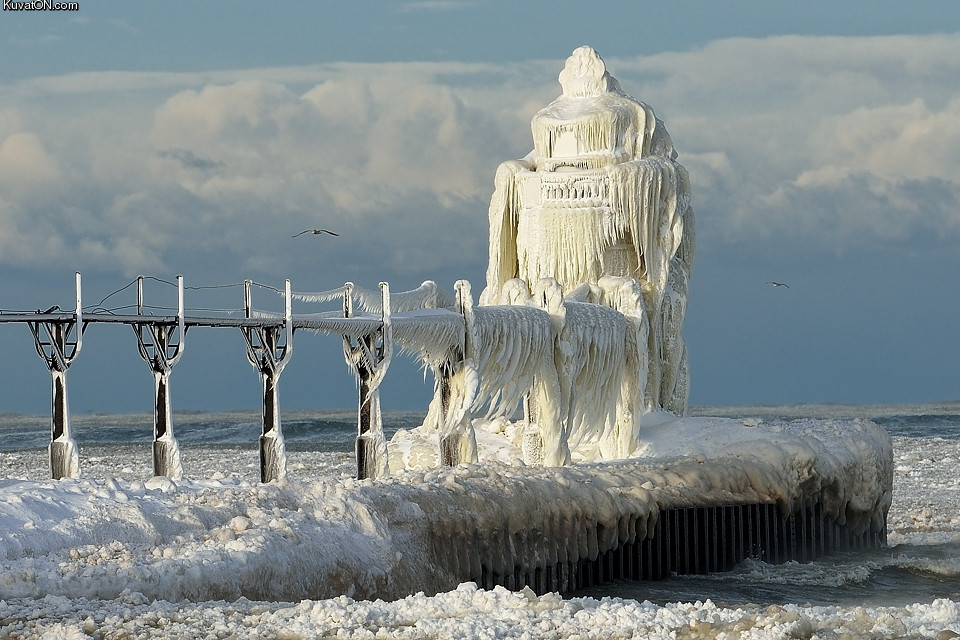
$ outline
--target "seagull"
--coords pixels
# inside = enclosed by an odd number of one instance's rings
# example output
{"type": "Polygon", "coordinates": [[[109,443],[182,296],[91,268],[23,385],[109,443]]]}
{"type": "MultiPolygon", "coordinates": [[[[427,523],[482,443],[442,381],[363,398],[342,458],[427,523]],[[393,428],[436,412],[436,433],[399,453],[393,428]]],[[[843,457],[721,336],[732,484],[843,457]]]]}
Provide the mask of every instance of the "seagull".
{"type": "Polygon", "coordinates": [[[301,235],[310,233],[314,235],[327,234],[333,236],[339,236],[339,234],[326,229],[307,229],[291,237],[297,237],[301,235]]]}
{"type": "Polygon", "coordinates": [[[766,283],[772,285],[775,287],[782,287],[791,288],[787,284],[774,281],[771,281],[766,283]]]}

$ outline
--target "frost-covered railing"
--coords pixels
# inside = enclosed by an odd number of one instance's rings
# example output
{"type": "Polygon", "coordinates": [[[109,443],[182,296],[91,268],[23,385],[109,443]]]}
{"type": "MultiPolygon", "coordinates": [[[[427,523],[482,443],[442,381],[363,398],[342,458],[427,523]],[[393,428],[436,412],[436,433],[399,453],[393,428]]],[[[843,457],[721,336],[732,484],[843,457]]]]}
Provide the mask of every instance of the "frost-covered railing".
{"type": "Polygon", "coordinates": [[[302,330],[342,337],[346,362],[358,379],[360,392],[357,437],[358,477],[376,477],[387,473],[386,445],[383,436],[378,389],[389,366],[394,342],[405,352],[415,354],[428,363],[441,358],[440,354],[464,352],[465,324],[462,314],[444,308],[453,300],[432,282],[391,298],[388,283],[380,283],[380,292],[372,292],[348,283],[336,289],[318,293],[295,293],[287,280],[283,291],[267,286],[284,297],[284,313],[261,310],[253,307],[251,288],[256,284],[248,280],[243,283],[243,308],[187,310],[184,305],[184,278],[177,276],[177,306],[174,310],[145,304],[143,276],[105,298],[90,311],[83,310],[81,276],[76,274],[76,307],[71,313],[56,307],[34,312],[0,310],[0,323],[26,323],[31,329],[37,350],[50,371],[52,383],[50,466],[53,479],[80,476],[78,448],[71,434],[66,372],[81,350],[83,334],[91,324],[130,324],[137,336],[139,353],[155,376],[153,459],[154,474],[178,479],[182,474],[180,452],[173,428],[169,379],[185,348],[185,335],[192,327],[223,327],[240,329],[245,339],[248,360],[261,376],[263,385],[262,434],[259,439],[261,479],[265,483],[285,476],[286,462],[277,391],[280,374],[292,356],[295,331],[302,330]],[[135,313],[118,313],[131,307],[104,309],[104,301],[135,283],[138,292],[135,313]],[[308,303],[339,301],[340,310],[293,314],[293,300],[308,303]]]}
{"type": "Polygon", "coordinates": [[[572,177],[565,173],[555,174],[547,173],[543,174],[531,172],[520,176],[523,192],[524,201],[528,204],[537,204],[543,202],[551,202],[560,206],[567,204],[571,206],[582,206],[587,203],[601,206],[606,203],[610,191],[610,176],[603,174],[572,177]]]}

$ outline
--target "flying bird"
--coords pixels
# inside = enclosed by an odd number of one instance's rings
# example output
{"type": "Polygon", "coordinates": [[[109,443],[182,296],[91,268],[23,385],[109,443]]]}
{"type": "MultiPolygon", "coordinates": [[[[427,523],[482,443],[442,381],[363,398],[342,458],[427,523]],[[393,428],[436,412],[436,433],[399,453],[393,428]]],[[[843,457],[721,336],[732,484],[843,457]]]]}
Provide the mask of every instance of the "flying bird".
{"type": "Polygon", "coordinates": [[[791,288],[787,284],[774,281],[771,281],[766,283],[772,285],[775,287],[782,287],[791,288]]]}
{"type": "Polygon", "coordinates": [[[333,236],[339,236],[339,234],[326,229],[307,229],[291,237],[297,237],[301,235],[310,233],[314,235],[327,234],[333,236]]]}

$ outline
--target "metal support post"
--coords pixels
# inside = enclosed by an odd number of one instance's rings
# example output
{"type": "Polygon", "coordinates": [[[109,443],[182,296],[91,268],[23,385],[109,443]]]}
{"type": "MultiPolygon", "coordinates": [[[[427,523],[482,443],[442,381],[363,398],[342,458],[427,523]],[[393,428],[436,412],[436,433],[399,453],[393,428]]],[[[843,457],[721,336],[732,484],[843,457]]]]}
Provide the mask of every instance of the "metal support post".
{"type": "MultiPolygon", "coordinates": [[[[358,479],[379,478],[389,474],[389,463],[386,443],[383,433],[378,389],[392,358],[392,335],[389,284],[381,282],[382,313],[380,327],[372,333],[355,339],[347,335],[343,336],[344,355],[348,365],[356,372],[359,385],[358,414],[358,433],[356,444],[358,479]]],[[[343,313],[345,318],[353,316],[352,292],[353,284],[348,282],[345,286],[343,313]]]]}
{"type": "Polygon", "coordinates": [[[440,400],[440,412],[443,422],[443,431],[440,435],[439,442],[441,464],[447,466],[455,466],[461,463],[461,451],[459,434],[455,429],[451,429],[449,423],[451,407],[451,398],[452,392],[451,381],[455,368],[454,362],[447,360],[436,368],[437,383],[440,400]]]}
{"type": "MultiPolygon", "coordinates": [[[[132,325],[138,340],[139,354],[150,367],[154,377],[155,387],[153,457],[154,476],[164,476],[176,480],[182,477],[182,464],[178,443],[173,434],[169,375],[183,353],[185,339],[183,277],[177,275],[178,295],[178,309],[175,324],[157,321],[142,321],[132,325]]],[[[144,317],[143,276],[137,279],[138,289],[138,316],[144,317]]]]}
{"type": "Polygon", "coordinates": [[[79,457],[76,444],[72,437],[70,427],[66,373],[82,346],[82,337],[85,327],[82,318],[81,274],[77,272],[75,277],[76,289],[76,306],[73,316],[50,318],[48,313],[38,312],[39,319],[27,322],[35,339],[36,350],[46,364],[51,374],[52,389],[51,440],[49,447],[50,468],[52,479],[73,478],[79,477],[79,457]]]}
{"type": "MultiPolygon", "coordinates": [[[[284,321],[282,327],[264,325],[243,327],[242,331],[247,345],[247,359],[261,376],[263,388],[262,405],[262,432],[259,441],[261,483],[282,479],[286,474],[286,464],[285,445],[281,425],[279,405],[278,384],[281,373],[292,355],[294,330],[292,320],[291,287],[289,279],[285,281],[285,304],[284,321]]],[[[251,280],[245,280],[245,317],[252,318],[251,280]]]]}

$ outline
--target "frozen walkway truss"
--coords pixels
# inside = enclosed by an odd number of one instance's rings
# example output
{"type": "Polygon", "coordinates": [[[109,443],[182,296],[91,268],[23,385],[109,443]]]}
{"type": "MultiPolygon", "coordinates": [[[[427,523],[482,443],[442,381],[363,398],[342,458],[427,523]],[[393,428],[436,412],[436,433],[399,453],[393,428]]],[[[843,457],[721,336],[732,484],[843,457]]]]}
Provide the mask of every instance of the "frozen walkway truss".
{"type": "Polygon", "coordinates": [[[260,374],[263,382],[263,427],[260,439],[261,481],[268,482],[285,475],[285,456],[277,393],[279,377],[292,355],[295,331],[302,330],[342,337],[345,358],[359,380],[357,459],[360,479],[377,475],[371,465],[386,463],[376,450],[383,447],[377,389],[391,361],[394,343],[405,351],[427,355],[433,350],[462,354],[466,328],[463,314],[452,309],[459,306],[431,282],[395,296],[392,305],[388,283],[380,283],[380,292],[371,292],[347,283],[341,288],[319,293],[293,293],[288,279],[282,292],[286,306],[283,314],[261,311],[252,307],[251,281],[244,281],[244,307],[200,315],[185,308],[183,277],[177,277],[178,303],[174,312],[155,316],[144,303],[143,277],[137,278],[137,313],[83,312],[81,274],[76,274],[76,307],[71,313],[54,308],[33,313],[0,312],[0,323],[27,323],[34,337],[37,351],[50,370],[52,385],[50,468],[53,479],[79,476],[78,450],[71,434],[67,395],[67,371],[81,351],[84,332],[93,324],[125,324],[132,327],[137,336],[140,354],[155,376],[153,460],[155,474],[178,479],[182,473],[179,449],[172,428],[169,376],[184,351],[186,333],[193,327],[239,328],[245,338],[247,358],[260,374]],[[295,315],[292,311],[293,300],[318,303],[340,301],[340,310],[295,315]]]}

